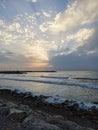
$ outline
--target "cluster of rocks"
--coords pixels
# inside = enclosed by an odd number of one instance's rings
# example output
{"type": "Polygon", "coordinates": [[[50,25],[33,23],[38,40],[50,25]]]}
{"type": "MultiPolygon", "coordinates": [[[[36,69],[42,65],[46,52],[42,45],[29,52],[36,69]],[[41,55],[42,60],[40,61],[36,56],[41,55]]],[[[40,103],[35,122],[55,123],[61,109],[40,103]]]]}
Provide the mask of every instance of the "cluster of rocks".
{"type": "Polygon", "coordinates": [[[93,130],[95,129],[83,127],[76,123],[64,118],[62,115],[52,115],[48,113],[44,112],[40,110],[31,109],[30,106],[27,105],[14,103],[11,101],[3,99],[0,99],[0,130],[93,130]]]}

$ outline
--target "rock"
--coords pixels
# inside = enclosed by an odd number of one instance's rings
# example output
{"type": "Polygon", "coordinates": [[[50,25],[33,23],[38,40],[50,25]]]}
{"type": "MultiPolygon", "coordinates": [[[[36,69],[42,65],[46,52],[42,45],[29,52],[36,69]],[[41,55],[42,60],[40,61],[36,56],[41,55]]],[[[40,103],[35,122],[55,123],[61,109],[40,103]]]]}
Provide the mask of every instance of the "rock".
{"type": "Polygon", "coordinates": [[[0,115],[2,116],[6,116],[10,113],[10,109],[7,107],[0,107],[0,115]]]}
{"type": "Polygon", "coordinates": [[[47,122],[51,124],[55,125],[63,129],[66,129],[67,128],[65,124],[65,121],[62,120],[52,119],[53,118],[47,120],[47,122]]]}
{"type": "Polygon", "coordinates": [[[52,116],[47,118],[47,121],[50,122],[56,122],[57,123],[58,122],[59,124],[59,121],[63,121],[64,119],[62,116],[58,115],[54,116],[52,116]]]}
{"type": "Polygon", "coordinates": [[[76,110],[75,111],[79,109],[79,107],[78,103],[74,103],[72,106],[72,110],[76,110]]]}
{"type": "Polygon", "coordinates": [[[20,104],[19,109],[23,110],[27,110],[27,111],[31,108],[27,105],[20,104]]]}
{"type": "Polygon", "coordinates": [[[64,117],[60,115],[54,115],[56,116],[52,116],[52,118],[60,120],[64,120],[64,117]]]}
{"type": "Polygon", "coordinates": [[[0,103],[0,107],[4,106],[2,105],[4,104],[0,103]]]}
{"type": "Polygon", "coordinates": [[[97,111],[96,106],[92,106],[90,110],[93,112],[98,112],[98,109],[97,111]]]}
{"type": "MultiPolygon", "coordinates": [[[[91,128],[85,128],[85,127],[81,127],[84,128],[83,130],[96,130],[91,128]]],[[[82,129],[81,129],[82,130],[82,129]]]]}
{"type": "Polygon", "coordinates": [[[4,100],[0,99],[0,103],[4,103],[4,100]]]}
{"type": "Polygon", "coordinates": [[[32,120],[33,120],[33,116],[31,115],[30,115],[24,119],[23,123],[26,123],[32,120]]]}
{"type": "Polygon", "coordinates": [[[31,108],[27,105],[25,105],[21,104],[19,107],[19,109],[27,113],[27,115],[31,114],[32,113],[32,109],[29,109],[31,108]]]}
{"type": "MultiPolygon", "coordinates": [[[[82,127],[77,124],[77,123],[70,121],[67,120],[65,123],[66,126],[68,130],[82,130],[81,128],[82,127]]],[[[84,130],[86,129],[82,129],[84,130]]]]}
{"type": "Polygon", "coordinates": [[[18,105],[14,103],[10,102],[7,102],[6,105],[7,107],[12,108],[18,108],[18,105]]]}
{"type": "Polygon", "coordinates": [[[95,130],[91,128],[82,127],[76,123],[68,120],[65,122],[65,124],[68,130],[95,130]]]}
{"type": "Polygon", "coordinates": [[[11,109],[9,116],[9,118],[10,118],[14,120],[19,122],[23,122],[23,120],[27,117],[27,113],[23,111],[16,109],[11,109]]]}
{"type": "Polygon", "coordinates": [[[60,115],[52,116],[44,112],[40,111],[33,111],[32,114],[31,114],[27,117],[25,118],[23,122],[24,124],[30,122],[28,123],[32,122],[32,124],[36,122],[38,123],[39,122],[44,121],[42,122],[47,122],[48,124],[53,125],[57,127],[65,129],[66,128],[65,125],[64,118],[60,115]]]}
{"type": "Polygon", "coordinates": [[[34,119],[44,120],[45,121],[52,116],[44,112],[40,111],[32,111],[32,113],[27,117],[26,117],[24,121],[25,123],[29,121],[34,121],[34,119]]]}
{"type": "Polygon", "coordinates": [[[56,126],[45,122],[40,120],[36,120],[35,122],[29,122],[24,124],[24,127],[28,130],[64,130],[56,126]]]}
{"type": "Polygon", "coordinates": [[[93,102],[93,104],[98,104],[98,102],[93,102]]]}
{"type": "Polygon", "coordinates": [[[0,107],[2,107],[6,106],[6,100],[4,100],[0,99],[0,107]]]}
{"type": "Polygon", "coordinates": [[[37,113],[35,114],[37,118],[38,116],[38,119],[46,120],[48,118],[53,117],[47,113],[46,113],[42,111],[38,110],[34,112],[37,113]]]}
{"type": "Polygon", "coordinates": [[[10,109],[10,114],[17,113],[22,113],[23,111],[15,108],[11,108],[13,109],[10,109]]]}
{"type": "Polygon", "coordinates": [[[47,120],[48,123],[55,125],[61,128],[66,129],[65,122],[64,118],[62,116],[58,115],[54,116],[52,116],[49,118],[47,120]]]}

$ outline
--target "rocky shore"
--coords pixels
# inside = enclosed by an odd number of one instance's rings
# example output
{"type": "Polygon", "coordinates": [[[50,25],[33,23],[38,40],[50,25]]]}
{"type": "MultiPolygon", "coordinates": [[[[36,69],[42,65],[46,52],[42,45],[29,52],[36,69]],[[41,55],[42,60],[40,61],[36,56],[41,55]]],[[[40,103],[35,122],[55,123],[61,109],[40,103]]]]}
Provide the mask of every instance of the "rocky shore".
{"type": "Polygon", "coordinates": [[[47,102],[48,97],[40,95],[41,96],[34,96],[30,93],[20,93],[17,91],[16,90],[0,89],[0,130],[98,130],[98,110],[95,105],[87,109],[80,108],[78,103],[74,101],[70,101],[66,100],[64,102],[60,103],[51,103],[47,102]]]}

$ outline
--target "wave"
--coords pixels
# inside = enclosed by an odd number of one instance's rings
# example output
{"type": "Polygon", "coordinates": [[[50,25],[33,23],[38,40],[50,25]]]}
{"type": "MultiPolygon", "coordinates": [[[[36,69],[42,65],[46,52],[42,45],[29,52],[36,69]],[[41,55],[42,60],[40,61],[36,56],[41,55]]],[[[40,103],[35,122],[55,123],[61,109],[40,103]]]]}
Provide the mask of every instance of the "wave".
{"type": "Polygon", "coordinates": [[[85,109],[89,109],[93,107],[95,107],[98,111],[98,105],[93,103],[88,103],[90,102],[87,103],[79,101],[75,100],[77,101],[71,100],[67,100],[58,96],[53,96],[55,97],[51,96],[53,97],[49,97],[45,99],[45,103],[46,102],[54,104],[58,104],[63,103],[67,101],[68,102],[68,106],[73,106],[74,104],[78,104],[79,108],[85,109]]]}
{"type": "Polygon", "coordinates": [[[98,80],[97,78],[72,78],[74,79],[85,80],[98,80]]]}
{"type": "Polygon", "coordinates": [[[50,76],[39,76],[42,78],[46,78],[59,79],[68,79],[70,77],[62,77],[50,76]]]}
{"type": "Polygon", "coordinates": [[[98,110],[98,104],[96,104],[88,102],[89,103],[79,101],[79,100],[66,99],[59,96],[48,96],[35,93],[21,89],[16,89],[12,88],[14,89],[10,88],[3,88],[5,87],[1,88],[0,89],[1,92],[2,90],[6,93],[7,91],[7,93],[11,93],[12,95],[12,91],[13,92],[17,94],[20,94],[20,97],[22,93],[22,97],[24,93],[26,95],[24,96],[25,98],[29,96],[36,97],[40,97],[40,101],[42,101],[44,103],[55,104],[53,105],[58,104],[59,105],[63,103],[64,105],[64,102],[67,106],[71,107],[72,105],[72,109],[77,103],[78,107],[78,111],[80,109],[86,110],[90,110],[94,108],[94,109],[98,110]]]}
{"type": "Polygon", "coordinates": [[[28,79],[28,80],[21,79],[9,78],[0,78],[2,80],[10,80],[24,82],[33,82],[40,83],[49,84],[62,85],[73,86],[77,87],[75,86],[80,87],[94,89],[98,89],[98,86],[96,85],[88,84],[80,83],[68,82],[64,82],[52,81],[38,80],[32,80],[28,79]]]}

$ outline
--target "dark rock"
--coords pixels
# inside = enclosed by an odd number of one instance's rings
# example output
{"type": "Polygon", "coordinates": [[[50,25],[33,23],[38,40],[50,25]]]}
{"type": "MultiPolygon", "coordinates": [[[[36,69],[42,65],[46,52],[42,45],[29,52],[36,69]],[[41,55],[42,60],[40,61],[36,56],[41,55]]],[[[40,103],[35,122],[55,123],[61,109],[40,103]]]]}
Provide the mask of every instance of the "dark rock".
{"type": "Polygon", "coordinates": [[[32,122],[25,123],[24,126],[27,130],[64,130],[56,126],[45,122],[40,120],[36,120],[36,121],[32,123],[32,122]]]}
{"type": "Polygon", "coordinates": [[[7,107],[0,107],[0,115],[2,116],[6,116],[10,113],[10,109],[7,107]]]}
{"type": "Polygon", "coordinates": [[[12,108],[18,108],[18,105],[14,103],[10,102],[7,102],[6,105],[7,107],[12,108]]]}
{"type": "Polygon", "coordinates": [[[27,113],[26,112],[15,109],[12,109],[11,112],[11,114],[9,114],[9,118],[19,122],[23,122],[23,120],[27,117],[27,113]]]}
{"type": "Polygon", "coordinates": [[[59,116],[53,116],[47,119],[48,124],[49,123],[57,126],[63,129],[66,129],[66,127],[64,119],[61,115],[61,117],[59,116]]]}
{"type": "Polygon", "coordinates": [[[25,118],[24,123],[29,122],[27,121],[32,121],[32,122],[37,119],[46,121],[47,119],[51,117],[52,116],[44,112],[40,111],[32,111],[32,112],[29,116],[25,118]]]}
{"type": "Polygon", "coordinates": [[[65,122],[65,124],[68,130],[95,130],[91,128],[82,127],[76,123],[68,120],[65,122]]]}
{"type": "Polygon", "coordinates": [[[32,109],[29,109],[31,108],[27,105],[20,104],[19,109],[27,113],[27,115],[31,114],[32,113],[32,109]]]}
{"type": "Polygon", "coordinates": [[[93,102],[94,104],[98,104],[98,102],[93,102]]]}

